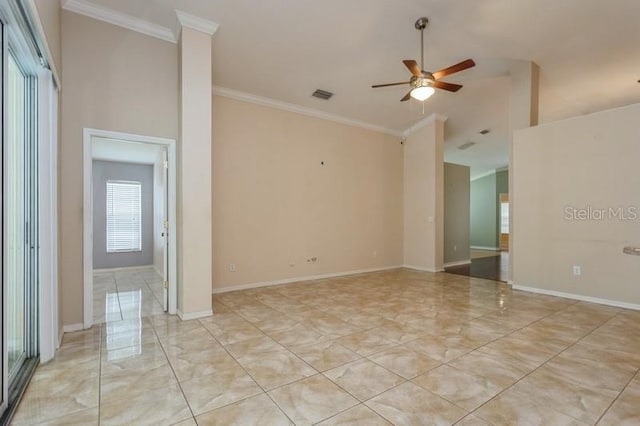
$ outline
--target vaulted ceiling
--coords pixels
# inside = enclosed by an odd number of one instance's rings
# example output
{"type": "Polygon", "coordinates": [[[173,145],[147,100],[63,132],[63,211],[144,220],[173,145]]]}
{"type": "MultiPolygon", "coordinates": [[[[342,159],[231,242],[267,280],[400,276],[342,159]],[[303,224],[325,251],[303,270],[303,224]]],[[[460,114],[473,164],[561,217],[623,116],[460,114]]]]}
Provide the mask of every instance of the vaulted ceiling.
{"type": "Polygon", "coordinates": [[[640,42],[640,2],[636,0],[461,0],[215,0],[87,0],[92,3],[170,28],[176,27],[175,8],[216,22],[221,25],[213,40],[213,85],[307,107],[400,132],[433,112],[448,116],[445,153],[447,161],[472,166],[472,176],[507,164],[509,81],[508,73],[510,62],[518,60],[535,61],[541,68],[541,123],[614,107],[640,102],[640,56],[636,53],[640,42]],[[401,87],[370,89],[371,84],[400,81],[408,77],[402,59],[420,59],[419,34],[412,24],[421,15],[431,19],[426,31],[425,68],[434,71],[467,58],[474,58],[476,67],[445,79],[466,86],[457,93],[439,91],[423,104],[416,101],[398,102],[408,89],[401,87]],[[311,93],[318,88],[334,92],[335,96],[329,101],[312,98],[311,93]],[[460,151],[457,147],[469,141],[477,142],[471,149],[460,151]],[[484,128],[492,130],[486,136],[477,133],[484,128]]]}

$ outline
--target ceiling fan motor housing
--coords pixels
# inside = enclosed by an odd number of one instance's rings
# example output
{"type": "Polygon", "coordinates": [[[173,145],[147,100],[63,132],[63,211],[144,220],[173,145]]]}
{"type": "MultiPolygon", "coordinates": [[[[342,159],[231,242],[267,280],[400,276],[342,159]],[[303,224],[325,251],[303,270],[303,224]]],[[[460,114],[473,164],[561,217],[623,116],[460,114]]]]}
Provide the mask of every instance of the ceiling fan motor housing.
{"type": "Polygon", "coordinates": [[[412,76],[410,80],[410,85],[412,88],[416,88],[428,86],[432,86],[434,79],[431,73],[424,73],[424,75],[422,76],[412,76]]]}

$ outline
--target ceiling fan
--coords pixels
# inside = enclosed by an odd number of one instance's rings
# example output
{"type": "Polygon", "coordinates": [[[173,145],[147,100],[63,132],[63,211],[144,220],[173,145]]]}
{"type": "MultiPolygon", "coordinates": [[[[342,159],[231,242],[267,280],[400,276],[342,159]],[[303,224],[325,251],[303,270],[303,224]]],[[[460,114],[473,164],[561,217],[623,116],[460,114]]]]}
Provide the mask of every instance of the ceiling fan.
{"type": "Polygon", "coordinates": [[[373,85],[372,88],[384,87],[409,84],[411,89],[400,101],[407,101],[412,97],[420,101],[424,101],[428,98],[435,92],[434,88],[455,92],[462,88],[462,85],[440,81],[441,78],[470,68],[476,65],[472,59],[467,59],[461,62],[433,73],[424,70],[424,30],[429,22],[426,17],[421,17],[415,23],[415,28],[421,32],[421,63],[419,67],[415,60],[403,60],[404,64],[412,74],[411,80],[405,82],[391,83],[387,84],[373,85]]]}

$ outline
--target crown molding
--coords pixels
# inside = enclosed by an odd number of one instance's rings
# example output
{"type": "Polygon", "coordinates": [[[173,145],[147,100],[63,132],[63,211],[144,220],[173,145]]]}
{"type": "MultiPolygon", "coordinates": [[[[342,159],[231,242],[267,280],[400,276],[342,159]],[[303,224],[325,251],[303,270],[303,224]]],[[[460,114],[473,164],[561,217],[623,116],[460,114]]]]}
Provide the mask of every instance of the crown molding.
{"type": "Polygon", "coordinates": [[[476,180],[481,179],[488,176],[493,175],[496,173],[496,170],[490,170],[492,171],[485,172],[471,178],[470,181],[472,182],[476,180]]]}
{"type": "MultiPolygon", "coordinates": [[[[181,27],[185,27],[211,35],[215,34],[219,27],[219,24],[215,22],[196,16],[190,14],[180,10],[175,9],[176,16],[181,27]]],[[[179,37],[179,33],[175,38],[178,39],[179,37]]],[[[180,31],[180,28],[177,30],[180,31]]]]}
{"type": "Polygon", "coordinates": [[[114,25],[118,26],[172,43],[177,43],[177,39],[173,31],[166,27],[123,13],[101,6],[96,5],[85,0],[64,0],[62,7],[63,9],[114,25]]]}
{"type": "Polygon", "coordinates": [[[393,136],[402,137],[402,132],[386,128],[369,123],[351,119],[314,109],[280,101],[243,92],[218,86],[213,86],[212,91],[213,95],[221,96],[237,100],[273,108],[334,122],[387,134],[393,136]]]}
{"type": "MultiPolygon", "coordinates": [[[[174,10],[180,26],[175,33],[169,28],[105,7],[94,4],[86,0],[62,0],[62,8],[69,11],[172,43],[178,43],[181,27],[187,27],[211,35],[215,34],[219,27],[218,23],[198,17],[177,9],[174,10]]],[[[348,118],[314,109],[280,101],[214,85],[212,89],[213,94],[247,102],[309,116],[400,137],[406,137],[418,129],[437,121],[445,122],[448,117],[435,113],[416,123],[403,131],[398,131],[373,124],[348,118]]]]}
{"type": "Polygon", "coordinates": [[[443,123],[447,121],[448,117],[444,115],[436,113],[430,115],[414,124],[405,130],[402,134],[403,138],[408,136],[417,130],[421,128],[434,123],[437,121],[443,122],[443,123]]]}
{"type": "Polygon", "coordinates": [[[496,174],[503,171],[507,171],[509,170],[509,166],[503,166],[487,172],[485,172],[471,178],[470,181],[474,181],[488,176],[496,174]]]}
{"type": "Polygon", "coordinates": [[[471,183],[472,182],[479,179],[496,174],[497,170],[496,171],[495,169],[490,171],[482,173],[470,179],[471,183]]]}

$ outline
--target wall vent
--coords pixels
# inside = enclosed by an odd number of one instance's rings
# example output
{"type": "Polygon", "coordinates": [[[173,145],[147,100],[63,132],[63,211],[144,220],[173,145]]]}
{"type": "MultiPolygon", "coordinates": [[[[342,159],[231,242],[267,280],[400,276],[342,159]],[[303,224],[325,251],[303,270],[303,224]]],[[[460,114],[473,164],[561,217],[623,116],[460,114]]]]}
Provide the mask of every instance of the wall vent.
{"type": "Polygon", "coordinates": [[[459,150],[465,150],[476,144],[477,143],[473,142],[470,141],[463,144],[458,147],[459,150]]]}
{"type": "Polygon", "coordinates": [[[320,99],[326,100],[330,99],[333,95],[333,93],[331,92],[319,89],[318,89],[311,95],[313,96],[320,99]]]}

